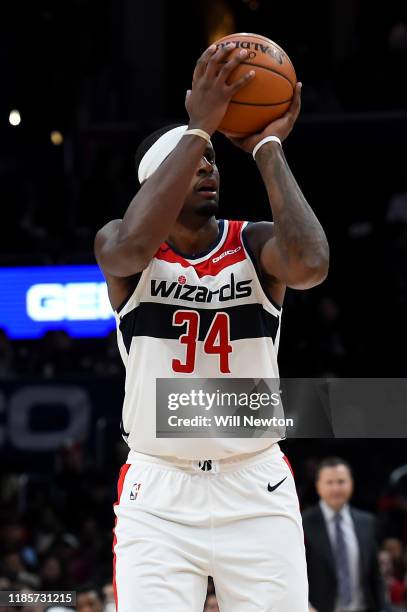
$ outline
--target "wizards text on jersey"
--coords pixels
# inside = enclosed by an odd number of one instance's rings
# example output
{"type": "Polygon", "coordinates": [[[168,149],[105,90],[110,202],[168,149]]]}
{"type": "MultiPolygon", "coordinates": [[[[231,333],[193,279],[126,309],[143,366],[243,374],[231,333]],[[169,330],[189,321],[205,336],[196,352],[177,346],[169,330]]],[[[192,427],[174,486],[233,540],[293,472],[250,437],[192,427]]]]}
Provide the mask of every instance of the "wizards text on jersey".
{"type": "Polygon", "coordinates": [[[151,279],[151,294],[153,297],[160,296],[169,300],[176,299],[188,301],[203,302],[209,303],[213,301],[224,302],[230,300],[247,297],[251,295],[252,291],[251,285],[252,279],[236,281],[233,272],[230,277],[230,282],[223,285],[218,289],[214,290],[209,290],[205,285],[195,285],[187,284],[184,276],[180,276],[178,280],[169,282],[164,280],[151,279]]]}

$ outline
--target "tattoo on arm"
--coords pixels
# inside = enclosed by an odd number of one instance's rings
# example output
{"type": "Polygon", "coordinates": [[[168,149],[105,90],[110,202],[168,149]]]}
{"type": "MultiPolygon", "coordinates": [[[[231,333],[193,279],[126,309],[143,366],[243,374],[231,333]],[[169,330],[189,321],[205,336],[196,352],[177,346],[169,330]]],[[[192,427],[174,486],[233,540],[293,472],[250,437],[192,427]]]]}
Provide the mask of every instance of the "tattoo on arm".
{"type": "Polygon", "coordinates": [[[323,228],[306,200],[291,171],[279,145],[270,142],[270,146],[263,146],[256,157],[258,165],[267,189],[273,214],[275,243],[279,258],[285,265],[313,269],[327,265],[329,248],[323,228]]]}

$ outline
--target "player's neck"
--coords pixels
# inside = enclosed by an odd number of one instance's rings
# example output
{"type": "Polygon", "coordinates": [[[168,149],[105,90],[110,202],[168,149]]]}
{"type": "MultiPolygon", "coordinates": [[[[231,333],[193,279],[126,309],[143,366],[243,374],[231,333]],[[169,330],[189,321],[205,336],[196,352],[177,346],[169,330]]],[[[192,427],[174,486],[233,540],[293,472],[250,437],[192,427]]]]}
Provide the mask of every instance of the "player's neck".
{"type": "Polygon", "coordinates": [[[219,230],[216,218],[214,216],[208,219],[198,218],[189,223],[177,221],[168,237],[167,242],[181,252],[192,256],[199,253],[206,251],[209,247],[217,238],[219,230]]]}

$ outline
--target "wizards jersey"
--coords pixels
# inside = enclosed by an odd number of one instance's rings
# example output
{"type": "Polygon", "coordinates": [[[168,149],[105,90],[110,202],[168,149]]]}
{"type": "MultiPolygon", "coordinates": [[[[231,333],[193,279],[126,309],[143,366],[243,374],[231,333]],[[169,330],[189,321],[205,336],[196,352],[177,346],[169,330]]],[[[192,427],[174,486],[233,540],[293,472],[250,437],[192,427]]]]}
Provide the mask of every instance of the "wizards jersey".
{"type": "Polygon", "coordinates": [[[278,378],[277,354],[280,329],[281,309],[271,301],[263,289],[256,271],[256,264],[243,233],[248,222],[220,220],[218,237],[206,253],[194,257],[181,254],[167,243],[162,244],[147,267],[140,275],[136,288],[124,305],[115,313],[119,348],[126,370],[125,395],[122,419],[123,434],[131,450],[153,455],[191,459],[217,459],[264,450],[280,438],[156,438],[156,378],[278,378]]]}

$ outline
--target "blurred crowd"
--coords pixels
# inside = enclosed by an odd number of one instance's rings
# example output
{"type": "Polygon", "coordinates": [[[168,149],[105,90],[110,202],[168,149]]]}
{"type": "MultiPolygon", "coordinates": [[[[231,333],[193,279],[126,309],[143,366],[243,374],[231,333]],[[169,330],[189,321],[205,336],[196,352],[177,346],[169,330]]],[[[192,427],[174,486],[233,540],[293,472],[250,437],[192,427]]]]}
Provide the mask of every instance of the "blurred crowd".
{"type": "Polygon", "coordinates": [[[107,376],[119,376],[123,374],[123,366],[117,346],[116,332],[112,331],[106,338],[98,339],[74,339],[66,332],[62,330],[49,330],[40,340],[22,341],[11,341],[4,330],[0,330],[0,380],[20,380],[33,377],[40,380],[67,379],[86,379],[90,377],[107,376]]]}

